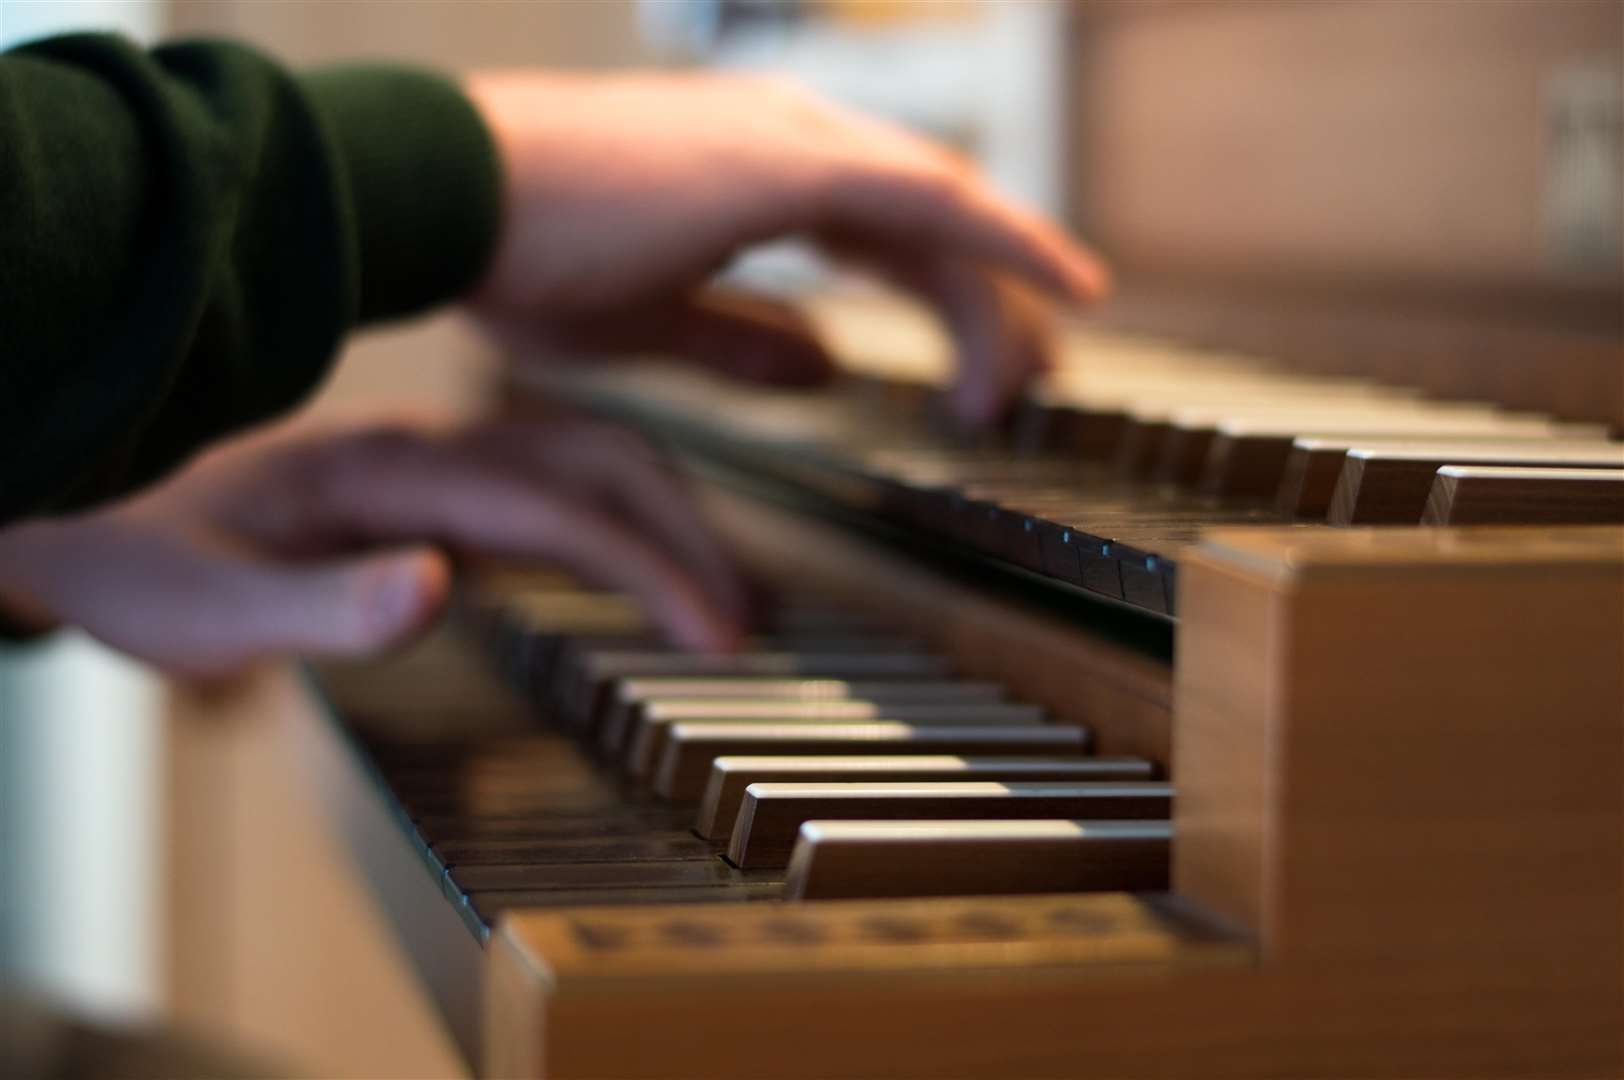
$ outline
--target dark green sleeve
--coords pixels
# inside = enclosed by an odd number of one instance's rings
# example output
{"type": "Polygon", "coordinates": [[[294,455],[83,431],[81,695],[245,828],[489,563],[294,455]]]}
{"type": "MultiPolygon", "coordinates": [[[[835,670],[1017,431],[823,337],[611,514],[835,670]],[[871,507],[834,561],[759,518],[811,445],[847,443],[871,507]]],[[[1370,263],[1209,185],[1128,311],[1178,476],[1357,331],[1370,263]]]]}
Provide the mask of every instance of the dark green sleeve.
{"type": "Polygon", "coordinates": [[[476,280],[489,258],[498,224],[501,184],[493,145],[472,105],[447,80],[399,66],[340,68],[296,77],[248,48],[218,41],[176,44],[147,52],[111,36],[83,35],[46,40],[0,55],[0,520],[81,506],[150,481],[208,440],[293,407],[318,382],[346,331],[371,321],[413,313],[458,295],[476,280]]]}

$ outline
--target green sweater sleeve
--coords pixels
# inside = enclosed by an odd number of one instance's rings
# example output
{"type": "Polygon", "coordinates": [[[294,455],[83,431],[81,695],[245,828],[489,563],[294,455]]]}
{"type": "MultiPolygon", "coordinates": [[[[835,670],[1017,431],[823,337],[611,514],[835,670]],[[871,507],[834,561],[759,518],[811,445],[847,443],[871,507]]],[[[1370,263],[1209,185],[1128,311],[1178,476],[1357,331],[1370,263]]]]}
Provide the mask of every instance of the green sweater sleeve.
{"type": "Polygon", "coordinates": [[[357,325],[420,311],[470,288],[488,262],[498,225],[501,183],[493,144],[474,108],[449,82],[426,72],[386,66],[341,68],[295,76],[240,44],[195,41],[144,51],[114,36],[80,35],[46,40],[0,55],[0,521],[78,507],[149,482],[206,441],[291,408],[319,381],[344,334],[357,325]]]}

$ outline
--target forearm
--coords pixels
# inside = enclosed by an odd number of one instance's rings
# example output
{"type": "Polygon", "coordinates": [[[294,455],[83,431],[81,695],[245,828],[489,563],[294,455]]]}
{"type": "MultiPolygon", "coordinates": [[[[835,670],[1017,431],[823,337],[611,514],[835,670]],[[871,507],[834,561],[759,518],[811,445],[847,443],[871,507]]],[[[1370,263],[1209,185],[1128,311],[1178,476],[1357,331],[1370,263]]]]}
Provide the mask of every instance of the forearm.
{"type": "Polygon", "coordinates": [[[0,488],[0,522],[95,501],[149,481],[210,439],[289,408],[316,384],[346,331],[364,322],[414,312],[465,291],[483,270],[496,235],[499,195],[494,149],[478,116],[457,90],[435,76],[399,68],[338,69],[297,78],[249,49],[222,43],[190,43],[144,52],[116,38],[83,35],[42,42],[0,57],[0,488]]]}

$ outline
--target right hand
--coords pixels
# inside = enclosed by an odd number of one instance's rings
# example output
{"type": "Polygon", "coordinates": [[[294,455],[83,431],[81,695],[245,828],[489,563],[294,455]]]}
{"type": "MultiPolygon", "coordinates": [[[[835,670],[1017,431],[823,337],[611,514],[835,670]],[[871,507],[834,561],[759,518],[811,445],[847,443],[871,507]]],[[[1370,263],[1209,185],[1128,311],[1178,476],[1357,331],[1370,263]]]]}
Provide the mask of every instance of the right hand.
{"type": "Polygon", "coordinates": [[[506,220],[493,267],[469,301],[488,326],[521,351],[553,355],[657,349],[691,357],[738,375],[772,381],[808,381],[828,372],[828,359],[794,312],[760,298],[721,297],[703,285],[736,254],[754,244],[796,235],[808,238],[917,292],[940,312],[955,342],[960,377],[953,401],[963,420],[988,420],[1045,361],[1047,345],[1038,293],[1072,303],[1097,299],[1109,285],[1103,265],[1048,221],[1002,198],[963,158],[899,128],[831,105],[783,81],[758,76],[706,73],[588,76],[516,72],[476,74],[465,85],[496,139],[506,176],[506,220]]]}

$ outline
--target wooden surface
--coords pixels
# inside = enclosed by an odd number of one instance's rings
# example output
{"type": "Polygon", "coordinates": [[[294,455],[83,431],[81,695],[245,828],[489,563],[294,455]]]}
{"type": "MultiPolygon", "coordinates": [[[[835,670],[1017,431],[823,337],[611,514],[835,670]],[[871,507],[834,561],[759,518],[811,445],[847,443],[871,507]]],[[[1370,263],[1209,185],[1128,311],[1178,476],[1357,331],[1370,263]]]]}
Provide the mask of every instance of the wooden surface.
{"type": "MultiPolygon", "coordinates": [[[[1172,972],[1243,969],[1250,959],[1245,945],[1161,913],[1124,894],[1087,897],[1018,897],[804,904],[794,909],[743,909],[726,913],[660,908],[515,916],[492,941],[490,975],[491,1045],[501,1047],[491,1075],[568,1077],[815,1076],[1052,1076],[1017,1032],[1001,1026],[1005,1012],[1035,1005],[1028,1020],[1077,1033],[1041,1002],[1065,994],[1080,1004],[1121,996],[1138,1004],[1172,972]]],[[[1086,1011],[1080,1014],[1081,1028],[1094,1027],[1086,1011]]]]}
{"type": "Polygon", "coordinates": [[[177,691],[170,717],[168,766],[170,962],[167,981],[169,1020],[185,1031],[202,1031],[287,1065],[288,1074],[339,1077],[457,1077],[471,1071],[430,991],[416,978],[404,947],[381,917],[363,870],[322,805],[323,796],[372,789],[365,778],[315,766],[344,761],[333,730],[293,671],[282,667],[211,693],[177,691]]]}

